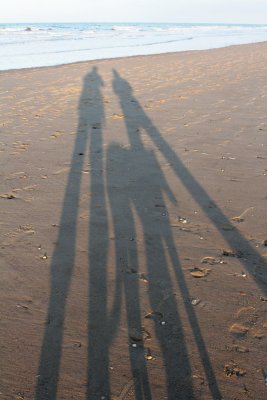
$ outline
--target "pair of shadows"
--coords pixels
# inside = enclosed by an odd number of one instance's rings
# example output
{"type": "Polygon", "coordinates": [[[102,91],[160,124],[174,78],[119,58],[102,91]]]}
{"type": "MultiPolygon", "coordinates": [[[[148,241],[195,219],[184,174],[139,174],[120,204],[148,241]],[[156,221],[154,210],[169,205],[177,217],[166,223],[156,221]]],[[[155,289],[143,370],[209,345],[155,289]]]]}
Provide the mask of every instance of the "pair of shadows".
{"type": "MultiPolygon", "coordinates": [[[[171,293],[164,302],[163,310],[167,323],[165,327],[155,322],[155,333],[161,348],[165,372],[168,400],[180,399],[184,400],[195,399],[189,359],[183,327],[172,289],[173,285],[167,265],[166,248],[173,268],[206,376],[212,399],[220,399],[221,395],[194,310],[189,300],[190,295],[183,275],[167,215],[160,219],[146,211],[154,208],[155,200],[164,206],[164,193],[172,202],[176,201],[153,152],[145,149],[140,138],[140,128],[144,129],[171,165],[175,173],[195,200],[218,229],[229,221],[219,208],[207,209],[206,205],[212,200],[187,169],[148,117],[133,94],[130,84],[114,70],[113,89],[119,99],[131,148],[127,151],[116,144],[110,145],[107,153],[106,178],[104,182],[103,137],[102,127],[105,121],[104,104],[101,89],[103,82],[95,66],[85,79],[79,106],[79,123],[63,205],[58,240],[51,263],[51,285],[46,327],[41,352],[35,400],[56,399],[63,339],[65,308],[74,264],[78,213],[81,184],[81,174],[77,174],[82,168],[87,147],[91,166],[90,187],[91,194],[88,253],[89,272],[88,372],[87,399],[111,399],[109,372],[109,352],[119,326],[123,295],[125,299],[128,333],[134,329],[141,330],[141,312],[138,280],[130,279],[125,270],[133,268],[138,272],[138,260],[136,240],[128,240],[136,236],[133,208],[138,215],[144,234],[144,243],[149,280],[148,291],[151,308],[156,310],[166,293],[171,293]],[[113,307],[108,313],[108,284],[107,280],[108,256],[108,228],[106,188],[114,226],[116,257],[116,276],[113,307]],[[99,203],[104,207],[98,208],[99,203]]],[[[129,353],[134,385],[135,400],[152,399],[144,351],[144,346],[142,342],[138,348],[129,347],[129,353]]],[[[258,254],[239,232],[220,232],[233,249],[244,251],[256,260],[260,258],[258,254]]],[[[242,260],[249,273],[253,273],[252,267],[247,258],[242,260]]]]}

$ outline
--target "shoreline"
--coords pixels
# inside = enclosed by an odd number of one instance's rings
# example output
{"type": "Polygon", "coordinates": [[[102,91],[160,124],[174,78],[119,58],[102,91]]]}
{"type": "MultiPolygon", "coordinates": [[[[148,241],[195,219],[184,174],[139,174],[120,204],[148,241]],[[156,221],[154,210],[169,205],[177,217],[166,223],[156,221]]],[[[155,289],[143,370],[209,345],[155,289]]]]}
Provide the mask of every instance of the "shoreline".
{"type": "Polygon", "coordinates": [[[5,73],[17,71],[38,70],[49,68],[59,68],[61,67],[91,63],[104,62],[115,60],[130,59],[151,57],[165,55],[186,54],[190,53],[203,52],[213,51],[223,49],[247,46],[260,45],[264,45],[267,41],[260,41],[258,42],[253,42],[241,44],[236,44],[219,47],[204,49],[188,50],[184,50],[171,52],[161,53],[138,55],[122,56],[111,58],[104,58],[89,60],[73,62],[54,65],[48,66],[30,67],[24,68],[16,68],[5,70],[0,70],[0,74],[5,73]]]}

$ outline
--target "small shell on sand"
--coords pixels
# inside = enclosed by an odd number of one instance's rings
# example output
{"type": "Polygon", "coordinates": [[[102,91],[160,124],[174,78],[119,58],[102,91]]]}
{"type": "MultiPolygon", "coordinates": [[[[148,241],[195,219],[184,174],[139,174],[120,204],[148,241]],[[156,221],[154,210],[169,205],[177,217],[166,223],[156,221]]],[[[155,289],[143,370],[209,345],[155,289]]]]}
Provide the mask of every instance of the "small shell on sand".
{"type": "Polygon", "coordinates": [[[235,217],[234,218],[233,216],[232,221],[237,222],[243,222],[244,220],[242,217],[238,216],[235,217]]]}
{"type": "Polygon", "coordinates": [[[237,336],[241,336],[241,337],[245,335],[247,334],[245,333],[247,333],[249,329],[245,326],[241,324],[237,323],[236,323],[232,325],[229,330],[230,332],[231,333],[237,336]]]}
{"type": "Polygon", "coordinates": [[[15,195],[11,194],[2,194],[1,193],[0,198],[7,199],[14,199],[17,197],[15,195]]]}
{"type": "Polygon", "coordinates": [[[223,263],[222,260],[218,259],[215,258],[210,256],[205,256],[207,257],[203,257],[201,261],[201,263],[213,265],[223,263]]]}
{"type": "Polygon", "coordinates": [[[191,270],[190,274],[195,278],[201,278],[205,277],[209,274],[210,270],[211,269],[204,269],[196,267],[192,270],[191,270]]]}
{"type": "Polygon", "coordinates": [[[116,120],[119,119],[123,119],[124,118],[124,114],[113,114],[112,117],[112,119],[116,120]]]}

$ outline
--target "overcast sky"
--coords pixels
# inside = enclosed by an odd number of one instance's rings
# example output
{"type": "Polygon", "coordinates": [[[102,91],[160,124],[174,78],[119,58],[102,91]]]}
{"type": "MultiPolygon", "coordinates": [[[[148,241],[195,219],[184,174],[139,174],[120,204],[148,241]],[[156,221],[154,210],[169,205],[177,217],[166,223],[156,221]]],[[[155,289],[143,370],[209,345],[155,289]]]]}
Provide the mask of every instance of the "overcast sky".
{"type": "Polygon", "coordinates": [[[0,0],[0,23],[11,22],[78,22],[82,21],[87,22],[195,22],[250,23],[263,23],[267,24],[267,0],[0,0]]]}

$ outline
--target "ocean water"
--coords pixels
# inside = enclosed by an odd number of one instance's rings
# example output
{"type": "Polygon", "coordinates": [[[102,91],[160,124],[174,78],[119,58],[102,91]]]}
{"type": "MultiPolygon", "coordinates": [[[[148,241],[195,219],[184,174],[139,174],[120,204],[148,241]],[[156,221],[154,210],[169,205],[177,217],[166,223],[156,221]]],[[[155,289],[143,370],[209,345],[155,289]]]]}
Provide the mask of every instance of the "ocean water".
{"type": "Polygon", "coordinates": [[[26,24],[0,24],[0,70],[16,69],[25,68],[57,65],[75,62],[127,56],[153,54],[224,47],[231,45],[267,41],[267,25],[204,24],[153,23],[39,23],[30,23],[26,24]]]}

